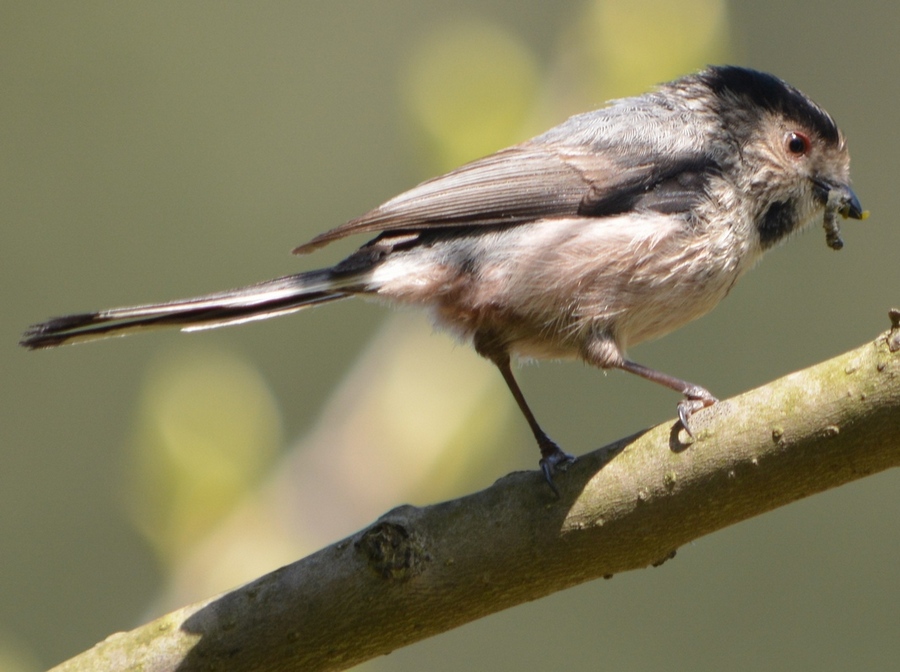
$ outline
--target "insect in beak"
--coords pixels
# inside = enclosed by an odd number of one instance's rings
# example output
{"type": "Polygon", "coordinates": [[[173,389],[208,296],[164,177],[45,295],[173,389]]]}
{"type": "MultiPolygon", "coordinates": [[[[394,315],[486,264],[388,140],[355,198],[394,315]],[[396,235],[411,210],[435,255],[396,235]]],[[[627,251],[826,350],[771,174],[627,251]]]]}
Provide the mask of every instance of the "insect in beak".
{"type": "Polygon", "coordinates": [[[848,185],[830,182],[822,179],[813,179],[817,196],[824,202],[825,208],[823,224],[826,234],[826,242],[834,251],[843,248],[843,241],[840,235],[840,228],[836,218],[839,213],[843,219],[851,218],[864,221],[869,215],[869,211],[864,211],[857,196],[848,185]]]}

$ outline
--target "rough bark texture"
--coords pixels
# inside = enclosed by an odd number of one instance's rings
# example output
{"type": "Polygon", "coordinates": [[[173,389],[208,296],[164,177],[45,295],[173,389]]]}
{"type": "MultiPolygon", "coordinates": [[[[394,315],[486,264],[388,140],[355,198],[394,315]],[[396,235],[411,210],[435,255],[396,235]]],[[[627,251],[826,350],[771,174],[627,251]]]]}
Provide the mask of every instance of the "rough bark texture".
{"type": "Polygon", "coordinates": [[[658,564],[671,557],[679,546],[708,533],[807,496],[900,464],[900,326],[855,350],[699,412],[692,420],[697,439],[691,443],[675,423],[664,424],[582,457],[556,480],[562,495],[557,501],[536,472],[513,473],[482,492],[425,508],[400,506],[357,534],[231,592],[182,609],[132,631],[115,635],[55,669],[100,672],[111,670],[339,670],[489,614],[598,577],[658,564]]]}

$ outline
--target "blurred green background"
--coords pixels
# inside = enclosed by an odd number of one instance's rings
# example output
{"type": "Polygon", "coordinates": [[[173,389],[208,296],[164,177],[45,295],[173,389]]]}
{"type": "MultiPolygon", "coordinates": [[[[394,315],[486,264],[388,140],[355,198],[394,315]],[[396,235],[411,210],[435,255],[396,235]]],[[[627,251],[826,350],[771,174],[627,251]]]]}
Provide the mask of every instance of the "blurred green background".
{"type": "MultiPolygon", "coordinates": [[[[333,262],[359,239],[304,259],[288,256],[290,248],[444,169],[527,137],[575,113],[713,62],[735,62],[774,72],[808,93],[835,116],[850,140],[855,187],[871,219],[844,225],[845,249],[829,251],[818,228],[775,251],[708,317],[632,353],[638,361],[696,381],[723,398],[866,342],[888,326],[886,310],[900,302],[896,119],[899,5],[888,3],[562,0],[383,0],[375,2],[0,2],[0,200],[3,204],[0,469],[0,672],[28,672],[50,666],[167,609],[240,583],[344,536],[400,503],[425,504],[483,487],[510,470],[535,468],[537,455],[494,370],[444,335],[431,336],[426,319],[352,301],[269,322],[192,335],[160,334],[32,354],[14,345],[26,325],[56,314],[217,290],[333,262]]],[[[895,470],[810,499],[699,540],[662,567],[593,583],[505,612],[368,663],[368,670],[549,669],[896,670],[900,656],[900,526],[900,475],[895,470]]],[[[676,396],[646,382],[569,363],[522,369],[525,392],[549,433],[571,452],[584,452],[673,415],[676,396]]]]}

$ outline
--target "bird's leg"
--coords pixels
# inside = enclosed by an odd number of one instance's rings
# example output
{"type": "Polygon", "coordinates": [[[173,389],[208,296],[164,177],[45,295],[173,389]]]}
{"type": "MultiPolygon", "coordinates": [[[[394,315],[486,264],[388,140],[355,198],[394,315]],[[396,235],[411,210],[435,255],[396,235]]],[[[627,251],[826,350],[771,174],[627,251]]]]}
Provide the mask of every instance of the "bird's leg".
{"type": "Polygon", "coordinates": [[[683,427],[693,439],[694,435],[689,425],[689,418],[693,413],[718,401],[709,391],[702,387],[626,359],[619,364],[619,368],[679,392],[686,397],[678,403],[677,408],[678,416],[683,427]]]}
{"type": "Polygon", "coordinates": [[[530,427],[541,451],[540,467],[547,482],[555,494],[559,497],[559,493],[554,483],[552,476],[554,471],[557,467],[564,468],[575,461],[575,457],[565,452],[553,441],[549,437],[540,426],[528,405],[511,369],[509,356],[505,355],[492,358],[502,375],[508,387],[530,427]]]}

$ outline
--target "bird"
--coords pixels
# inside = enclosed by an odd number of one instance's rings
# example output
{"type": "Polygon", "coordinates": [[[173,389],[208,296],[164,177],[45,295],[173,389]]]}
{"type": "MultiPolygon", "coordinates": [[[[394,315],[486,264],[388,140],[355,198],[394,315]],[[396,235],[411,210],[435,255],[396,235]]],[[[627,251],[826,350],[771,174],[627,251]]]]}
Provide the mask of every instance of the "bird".
{"type": "Polygon", "coordinates": [[[601,369],[621,369],[679,392],[678,421],[691,437],[691,415],[718,401],[707,389],[628,359],[627,348],[666,334],[710,311],[765,252],[818,220],[825,227],[827,244],[836,250],[843,246],[836,217],[863,219],[867,216],[850,184],[848,143],[831,116],[802,92],[773,75],[739,66],[711,66],[661,85],[642,95],[615,100],[596,110],[576,115],[542,134],[421,183],[360,216],[319,235],[293,251],[305,255],[348,235],[368,234],[368,241],[335,265],[190,299],[68,315],[30,326],[19,343],[28,349],[41,349],[166,326],[192,331],[268,318],[354,297],[426,309],[438,327],[457,335],[498,368],[540,448],[539,466],[547,483],[559,495],[552,475],[576,460],[551,439],[538,422],[512,373],[511,358],[580,360],[601,369]]]}

